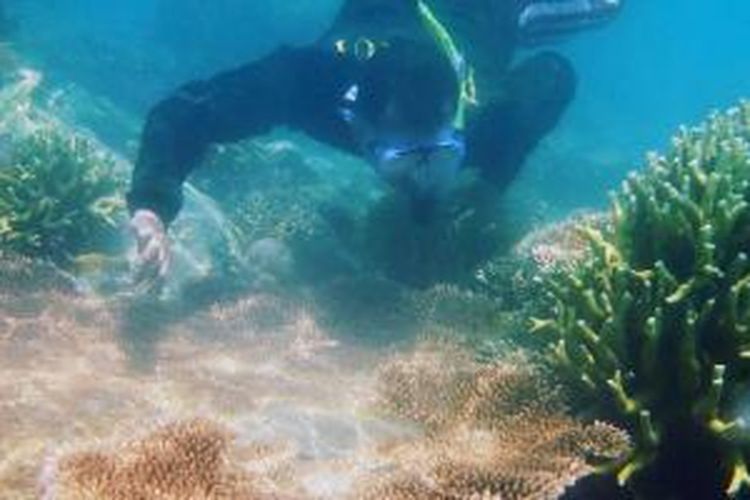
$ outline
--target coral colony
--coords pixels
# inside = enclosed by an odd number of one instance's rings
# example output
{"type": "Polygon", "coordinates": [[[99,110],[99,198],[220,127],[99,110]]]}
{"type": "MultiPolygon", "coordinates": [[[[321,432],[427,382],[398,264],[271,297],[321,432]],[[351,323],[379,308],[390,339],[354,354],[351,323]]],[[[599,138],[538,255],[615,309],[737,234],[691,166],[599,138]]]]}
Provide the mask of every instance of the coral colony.
{"type": "Polygon", "coordinates": [[[578,261],[573,272],[551,273],[545,282],[556,302],[552,317],[534,320],[533,330],[553,335],[552,362],[598,399],[600,416],[606,416],[632,430],[635,444],[629,459],[615,467],[619,481],[651,497],[720,498],[723,492],[734,495],[749,484],[747,425],[738,415],[750,384],[750,204],[750,104],[744,103],[727,113],[714,115],[700,128],[680,130],[666,156],[650,155],[644,172],[632,175],[614,198],[611,227],[601,230],[583,227],[580,232],[589,242],[589,253],[578,261]]]}
{"type": "Polygon", "coordinates": [[[47,125],[14,142],[6,165],[0,169],[0,245],[3,250],[27,256],[48,259],[62,265],[69,264],[77,255],[102,249],[117,231],[118,214],[122,214],[123,204],[114,196],[119,183],[113,173],[112,160],[102,156],[92,143],[84,138],[47,125]]]}
{"type": "MultiPolygon", "coordinates": [[[[365,411],[420,431],[335,463],[352,483],[338,498],[557,498],[584,476],[604,473],[643,498],[720,498],[742,494],[750,487],[750,432],[745,414],[750,388],[750,103],[744,103],[696,128],[680,130],[666,155],[649,155],[645,169],[629,177],[613,199],[611,214],[585,218],[529,236],[516,262],[490,256],[479,240],[497,241],[500,227],[478,230],[495,206],[473,216],[457,209],[447,250],[432,264],[454,263],[453,254],[466,256],[471,265],[440,271],[456,277],[473,265],[481,289],[465,289],[464,280],[423,291],[392,284],[382,316],[417,315],[424,340],[413,352],[389,356],[370,367],[376,402],[365,411]],[[510,314],[532,319],[532,341],[483,359],[470,343],[461,346],[453,334],[491,330],[500,343],[518,338],[518,323],[503,319],[510,314]],[[452,334],[452,342],[434,341],[435,331],[452,334]],[[374,466],[358,467],[369,458],[374,466]]],[[[51,454],[38,445],[44,424],[70,418],[61,408],[73,408],[93,421],[108,403],[109,426],[125,412],[155,414],[148,401],[136,398],[148,373],[128,378],[121,311],[104,297],[84,295],[67,272],[81,255],[107,252],[123,221],[122,181],[114,172],[112,160],[93,142],[51,123],[15,135],[0,168],[0,452],[0,487],[22,497],[40,489],[45,498],[254,498],[282,489],[304,499],[305,484],[296,476],[317,466],[288,453],[272,478],[252,468],[263,446],[237,441],[233,431],[245,424],[231,415],[176,415],[127,442],[104,447],[82,443],[51,454]],[[30,372],[17,352],[48,356],[46,368],[30,372]],[[106,358],[101,382],[75,371],[106,358]],[[100,395],[90,410],[70,395],[88,392],[100,395]],[[24,406],[38,392],[33,411],[24,406]]],[[[271,191],[243,193],[245,203],[232,215],[245,241],[270,241],[263,255],[309,243],[339,247],[345,232],[352,242],[346,250],[346,280],[334,283],[350,298],[360,296],[370,312],[379,310],[377,281],[365,274],[381,263],[381,275],[404,274],[398,264],[420,259],[446,235],[423,234],[425,246],[404,244],[399,231],[392,232],[388,256],[356,251],[389,238],[386,222],[405,224],[396,207],[385,200],[368,216],[340,215],[271,191]]],[[[233,407],[239,402],[231,390],[254,381],[239,369],[256,369],[256,364],[237,362],[227,344],[193,343],[197,333],[252,338],[245,347],[263,350],[291,331],[294,344],[337,346],[325,329],[338,322],[317,323],[335,311],[321,296],[337,288],[307,286],[313,293],[289,293],[275,321],[275,337],[256,343],[259,333],[243,327],[248,317],[214,315],[217,303],[164,326],[190,332],[170,346],[151,338],[155,364],[187,358],[185,400],[210,392],[228,395],[221,403],[233,407]],[[304,303],[307,321],[298,324],[281,320],[295,311],[291,303],[304,303]],[[306,343],[301,330],[316,333],[306,343]]],[[[281,175],[293,156],[247,150],[251,161],[276,165],[256,175],[281,175]]],[[[431,264],[422,264],[404,281],[432,286],[431,264]]],[[[315,374],[315,357],[307,352],[297,366],[315,374]]],[[[254,303],[251,290],[221,304],[254,303]]],[[[84,420],[68,427],[75,433],[87,426],[84,420]]],[[[247,405],[257,411],[249,388],[247,405]]],[[[147,328],[136,321],[140,340],[147,328]]],[[[295,168],[308,169],[300,156],[295,168]]]]}

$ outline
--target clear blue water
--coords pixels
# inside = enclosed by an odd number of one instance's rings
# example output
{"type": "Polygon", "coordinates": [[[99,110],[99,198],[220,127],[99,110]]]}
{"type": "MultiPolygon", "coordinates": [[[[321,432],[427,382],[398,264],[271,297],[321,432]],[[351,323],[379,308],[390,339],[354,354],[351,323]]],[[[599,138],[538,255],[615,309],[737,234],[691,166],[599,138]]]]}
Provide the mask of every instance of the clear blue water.
{"type": "MultiPolygon", "coordinates": [[[[425,335],[496,334],[496,303],[451,287],[417,290],[361,272],[357,243],[327,236],[296,253],[299,275],[291,277],[312,286],[278,292],[271,269],[259,290],[227,306],[214,304],[199,311],[170,310],[173,302],[127,312],[125,328],[115,320],[122,303],[87,296],[69,307],[83,318],[69,318],[68,304],[50,299],[52,311],[39,322],[24,315],[12,329],[22,332],[47,329],[16,344],[12,334],[0,329],[0,394],[32,403],[9,412],[13,439],[34,444],[17,446],[0,433],[0,489],[8,469],[2,459],[22,463],[23,488],[32,492],[43,452],[38,443],[87,442],[104,437],[120,421],[120,435],[147,422],[196,414],[216,415],[232,424],[247,447],[259,438],[295,441],[300,448],[288,457],[320,498],[339,498],[361,470],[339,470],[334,458],[346,457],[375,468],[369,447],[412,432],[368,416],[368,406],[385,354],[377,348],[425,335]],[[132,351],[147,350],[146,369],[132,367],[132,351]]],[[[528,159],[524,172],[507,193],[506,212],[546,222],[578,210],[605,207],[608,190],[615,189],[631,170],[639,168],[646,151],[665,149],[678,126],[700,123],[711,110],[725,109],[750,93],[750,4],[747,0],[627,0],[621,17],[604,28],[580,34],[547,47],[564,53],[575,66],[579,81],[578,95],[559,125],[528,159]]],[[[341,4],[339,0],[1,0],[13,27],[5,40],[21,66],[32,68],[45,78],[35,96],[39,106],[75,126],[87,129],[127,162],[135,157],[144,118],[152,105],[181,83],[257,59],[281,44],[305,44],[325,31],[341,4]]],[[[369,207],[381,208],[374,219],[393,231],[372,230],[379,250],[396,262],[395,271],[408,271],[414,252],[401,212],[377,205],[382,193],[373,173],[361,162],[284,131],[248,153],[248,164],[259,158],[268,171],[247,172],[247,181],[223,180],[259,191],[258,206],[266,202],[314,233],[324,208],[332,221],[342,212],[364,219],[369,207]],[[298,192],[285,188],[300,183],[298,192]]],[[[203,195],[193,195],[188,205],[176,248],[185,276],[172,280],[175,290],[212,271],[214,244],[227,235],[230,219],[203,195]]],[[[262,236],[247,253],[279,274],[289,273],[289,249],[262,236]]],[[[441,233],[422,234],[438,265],[455,263],[448,250],[440,254],[441,233]]],[[[515,279],[500,299],[519,309],[529,291],[515,279]]],[[[484,233],[473,228],[466,248],[484,249],[484,233]]],[[[203,292],[222,294],[227,286],[209,281],[203,292]]],[[[441,355],[426,358],[444,373],[441,355]]],[[[4,287],[0,294],[0,317],[7,297],[4,287]]],[[[5,55],[0,50],[0,72],[5,55]]]]}
{"type": "Polygon", "coordinates": [[[580,147],[619,152],[624,161],[602,173],[596,165],[589,165],[574,181],[576,185],[585,187],[588,179],[598,179],[604,185],[613,183],[638,164],[644,151],[664,148],[678,125],[699,123],[711,111],[730,107],[750,92],[750,59],[747,55],[750,50],[750,4],[741,0],[724,0],[717,2],[694,0],[673,0],[645,1],[631,0],[626,3],[622,17],[604,30],[580,36],[564,46],[564,51],[572,57],[580,76],[579,97],[570,110],[565,126],[583,136],[580,147]]]}

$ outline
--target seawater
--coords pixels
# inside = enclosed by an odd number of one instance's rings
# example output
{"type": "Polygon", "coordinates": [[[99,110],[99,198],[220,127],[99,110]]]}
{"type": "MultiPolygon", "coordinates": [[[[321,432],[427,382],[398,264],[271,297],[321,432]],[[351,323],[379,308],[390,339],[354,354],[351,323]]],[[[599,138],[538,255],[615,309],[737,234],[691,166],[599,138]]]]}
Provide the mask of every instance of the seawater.
{"type": "MultiPolygon", "coordinates": [[[[499,364],[490,370],[453,341],[468,338],[472,349],[504,328],[518,336],[522,326],[506,321],[509,311],[525,300],[512,279],[499,302],[450,282],[421,287],[406,285],[387,272],[367,274],[357,241],[338,245],[325,238],[305,239],[294,248],[279,246],[276,235],[248,243],[252,278],[229,281],[212,257],[213,247],[224,245],[221,255],[243,252],[236,229],[203,193],[189,196],[185,219],[177,228],[182,275],[172,280],[169,297],[133,297],[123,293],[92,292],[70,298],[66,279],[97,280],[34,268],[29,289],[17,290],[13,279],[0,284],[0,498],[55,498],[65,479],[60,466],[66,456],[91,450],[121,450],[122,444],[175,421],[202,417],[230,428],[239,455],[233,458],[260,483],[254,487],[289,498],[346,498],[365,482],[394,470],[416,471],[436,457],[478,456],[474,471],[484,465],[529,466],[522,454],[497,457],[483,445],[499,443],[510,448],[537,445],[521,422],[493,416],[513,440],[470,429],[448,409],[461,395],[457,387],[480,374],[487,380],[526,380],[526,357],[499,353],[499,364]],[[395,418],[378,405],[384,399],[413,419],[395,418]],[[440,429],[439,440],[424,440],[432,425],[440,429]],[[184,296],[179,290],[203,281],[184,296]]],[[[580,80],[576,99],[556,130],[540,144],[507,196],[503,211],[534,221],[523,227],[549,222],[581,210],[601,209],[630,170],[638,169],[647,150],[664,150],[677,126],[697,124],[712,110],[723,109],[750,95],[750,5],[744,0],[626,0],[622,15],[606,27],[561,40],[548,47],[569,56],[580,80]]],[[[125,3],[90,0],[3,0],[12,27],[5,37],[20,66],[34,68],[35,106],[101,141],[102,147],[127,162],[135,158],[141,126],[149,107],[181,83],[259,58],[281,44],[305,44],[326,30],[341,3],[337,1],[219,0],[133,0],[125,3]]],[[[338,220],[336,209],[361,219],[383,199],[383,188],[364,164],[285,130],[261,139],[254,158],[268,170],[246,170],[242,177],[257,182],[258,203],[298,204],[294,223],[304,225],[325,212],[326,220],[338,220]],[[289,200],[281,189],[299,182],[304,199],[289,200]]],[[[389,239],[397,257],[412,250],[408,234],[389,239]]],[[[398,227],[398,212],[385,214],[381,220],[398,227]]],[[[440,234],[424,236],[440,244],[440,234]]]]}
{"type": "MultiPolygon", "coordinates": [[[[698,123],[709,111],[728,107],[747,94],[750,77],[750,64],[746,55],[750,45],[746,31],[750,18],[750,7],[741,0],[724,0],[720,3],[671,0],[655,2],[625,1],[621,17],[603,29],[572,36],[549,47],[570,57],[577,71],[580,85],[578,95],[562,123],[547,142],[555,155],[555,139],[575,146],[553,162],[546,156],[526,169],[552,205],[559,203],[565,209],[606,202],[603,193],[614,187],[627,172],[638,167],[645,151],[663,148],[678,125],[698,123]],[[569,193],[559,192],[560,183],[577,187],[569,193]]],[[[9,0],[7,10],[22,17],[19,38],[41,57],[50,60],[50,73],[65,68],[64,78],[84,81],[135,109],[141,117],[149,105],[186,80],[204,77],[264,55],[280,44],[304,44],[324,32],[342,2],[338,1],[308,1],[289,6],[268,0],[256,2],[225,0],[208,4],[196,1],[137,1],[115,6],[82,0],[35,1],[9,0]],[[76,52],[88,41],[124,55],[130,53],[130,64],[93,65],[82,62],[78,68],[76,52]],[[136,60],[149,75],[134,73],[132,58],[136,60]]]]}

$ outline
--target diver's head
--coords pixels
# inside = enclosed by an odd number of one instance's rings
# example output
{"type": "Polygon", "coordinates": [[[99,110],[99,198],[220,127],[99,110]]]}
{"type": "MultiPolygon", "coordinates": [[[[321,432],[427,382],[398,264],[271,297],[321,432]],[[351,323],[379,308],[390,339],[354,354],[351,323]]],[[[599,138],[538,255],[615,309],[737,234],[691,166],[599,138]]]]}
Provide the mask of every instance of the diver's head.
{"type": "Polygon", "coordinates": [[[456,71],[443,50],[434,43],[423,43],[400,39],[394,39],[387,42],[384,49],[378,50],[364,66],[360,83],[357,112],[361,118],[381,134],[429,135],[450,123],[454,117],[458,100],[459,84],[456,71]]]}
{"type": "Polygon", "coordinates": [[[459,99],[459,80],[457,71],[444,51],[434,43],[421,43],[397,39],[389,41],[384,49],[379,50],[364,64],[362,77],[347,95],[349,116],[365,156],[383,178],[396,187],[404,188],[416,197],[439,197],[448,190],[464,157],[464,140],[454,125],[459,99]]]}

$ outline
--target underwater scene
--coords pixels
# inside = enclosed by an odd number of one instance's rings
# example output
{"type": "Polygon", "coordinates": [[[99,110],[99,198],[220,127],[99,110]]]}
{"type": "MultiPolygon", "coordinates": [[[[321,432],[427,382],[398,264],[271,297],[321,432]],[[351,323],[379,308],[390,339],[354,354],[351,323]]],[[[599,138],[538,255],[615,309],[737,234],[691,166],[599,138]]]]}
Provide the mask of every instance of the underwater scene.
{"type": "Polygon", "coordinates": [[[0,500],[348,500],[415,499],[716,500],[750,498],[750,4],[745,0],[165,0],[0,0],[0,500]]]}

